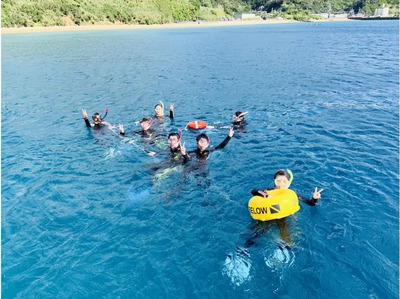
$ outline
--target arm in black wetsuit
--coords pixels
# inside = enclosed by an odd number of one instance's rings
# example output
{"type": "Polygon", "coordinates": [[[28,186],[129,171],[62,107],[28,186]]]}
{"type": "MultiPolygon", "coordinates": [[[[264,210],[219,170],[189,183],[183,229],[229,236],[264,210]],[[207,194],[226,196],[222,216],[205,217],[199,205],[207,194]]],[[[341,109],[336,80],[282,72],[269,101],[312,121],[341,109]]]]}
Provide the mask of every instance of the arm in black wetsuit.
{"type": "Polygon", "coordinates": [[[91,127],[91,125],[88,119],[86,118],[84,118],[86,126],[89,127],[91,127]]]}
{"type": "MultiPolygon", "coordinates": [[[[128,132],[128,135],[136,134],[141,136],[144,137],[145,137],[147,133],[145,133],[147,132],[142,130],[138,130],[136,131],[132,131],[128,132]]],[[[126,132],[125,131],[123,132],[120,131],[120,135],[126,136],[126,132]]],[[[149,135],[150,134],[154,132],[153,131],[148,130],[149,135]]]]}
{"type": "Polygon", "coordinates": [[[318,199],[312,198],[311,199],[304,197],[300,195],[298,195],[298,199],[303,202],[307,204],[307,205],[314,206],[318,204],[318,199]]]}
{"type": "Polygon", "coordinates": [[[223,149],[228,143],[231,139],[232,138],[228,135],[222,142],[222,143],[217,146],[217,148],[216,146],[214,150],[216,150],[223,149]]]}
{"type": "MultiPolygon", "coordinates": [[[[184,156],[183,154],[184,160],[183,162],[185,163],[189,161],[191,156],[195,156],[197,159],[201,159],[202,157],[202,153],[199,149],[197,149],[186,153],[184,156]]],[[[202,152],[205,153],[207,151],[202,152]]]]}
{"type": "Polygon", "coordinates": [[[170,111],[169,115],[170,119],[173,119],[174,117],[174,105],[172,102],[170,105],[170,111]]]}

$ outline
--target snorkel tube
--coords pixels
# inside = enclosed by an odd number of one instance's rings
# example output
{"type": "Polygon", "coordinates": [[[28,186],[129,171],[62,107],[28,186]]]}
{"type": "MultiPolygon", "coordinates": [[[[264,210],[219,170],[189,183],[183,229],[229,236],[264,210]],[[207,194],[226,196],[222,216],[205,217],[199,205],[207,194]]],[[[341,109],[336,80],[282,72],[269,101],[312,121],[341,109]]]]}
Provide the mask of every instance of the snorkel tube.
{"type": "Polygon", "coordinates": [[[287,188],[289,188],[293,180],[293,174],[290,169],[287,169],[287,173],[289,174],[289,183],[287,188]]]}
{"type": "Polygon", "coordinates": [[[154,119],[153,118],[149,118],[151,119],[150,123],[149,128],[153,125],[154,121],[154,119]]]}
{"type": "Polygon", "coordinates": [[[159,101],[161,104],[162,109],[164,110],[164,103],[161,101],[159,101]]]}
{"type": "Polygon", "coordinates": [[[106,107],[106,111],[103,117],[102,118],[103,121],[106,117],[108,113],[109,109],[107,108],[106,107]]]}

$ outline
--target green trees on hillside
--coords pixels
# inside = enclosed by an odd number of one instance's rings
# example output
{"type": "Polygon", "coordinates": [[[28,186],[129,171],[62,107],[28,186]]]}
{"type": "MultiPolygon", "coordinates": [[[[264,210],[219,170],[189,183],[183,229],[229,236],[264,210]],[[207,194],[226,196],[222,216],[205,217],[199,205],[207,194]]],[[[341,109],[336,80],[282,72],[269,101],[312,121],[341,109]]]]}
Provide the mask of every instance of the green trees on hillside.
{"type": "Polygon", "coordinates": [[[51,26],[66,25],[66,20],[70,20],[74,24],[108,24],[113,23],[136,24],[142,24],[167,23],[175,21],[190,20],[195,20],[199,17],[200,5],[200,0],[91,0],[2,0],[2,27],[19,26],[51,26]]]}
{"type": "Polygon", "coordinates": [[[307,11],[311,13],[336,13],[353,11],[356,13],[360,11],[364,12],[369,15],[374,14],[376,8],[380,7],[384,4],[398,9],[398,0],[243,0],[251,5],[252,9],[257,10],[261,10],[269,12],[274,11],[285,11],[298,10],[307,11]]]}
{"type": "Polygon", "coordinates": [[[188,21],[201,19],[206,20],[215,20],[227,16],[233,16],[234,12],[247,12],[254,10],[272,12],[279,12],[280,16],[302,20],[309,19],[313,13],[328,12],[332,13],[353,11],[355,12],[362,11],[370,15],[385,2],[391,7],[391,13],[398,15],[398,0],[2,0],[1,5],[2,9],[1,14],[3,27],[22,26],[51,26],[97,24],[155,24],[170,23],[176,21],[188,21]]]}

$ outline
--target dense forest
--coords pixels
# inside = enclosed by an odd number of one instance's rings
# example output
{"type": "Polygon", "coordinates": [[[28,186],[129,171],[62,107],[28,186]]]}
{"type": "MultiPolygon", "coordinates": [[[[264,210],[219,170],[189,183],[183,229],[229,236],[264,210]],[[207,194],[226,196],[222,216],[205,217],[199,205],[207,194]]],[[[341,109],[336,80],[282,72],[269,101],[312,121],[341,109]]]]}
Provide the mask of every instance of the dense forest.
{"type": "Polygon", "coordinates": [[[265,19],[279,17],[301,20],[306,20],[318,18],[315,14],[322,13],[355,13],[362,12],[367,15],[373,15],[375,10],[383,4],[390,7],[391,14],[398,15],[399,5],[398,0],[111,0],[1,0],[1,19],[2,27],[83,25],[98,24],[159,24],[176,22],[201,20],[212,21],[232,18],[235,12],[255,12],[265,19]]]}

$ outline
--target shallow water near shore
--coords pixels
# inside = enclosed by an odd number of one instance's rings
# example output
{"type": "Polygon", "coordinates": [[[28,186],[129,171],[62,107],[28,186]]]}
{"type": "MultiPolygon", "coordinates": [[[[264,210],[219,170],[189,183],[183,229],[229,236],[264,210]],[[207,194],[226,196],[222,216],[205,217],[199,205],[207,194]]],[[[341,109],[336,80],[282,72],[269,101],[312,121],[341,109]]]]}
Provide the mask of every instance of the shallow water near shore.
{"type": "MultiPolygon", "coordinates": [[[[170,29],[143,31],[73,32],[6,35],[2,39],[2,298],[48,297],[219,298],[397,298],[399,288],[399,217],[398,159],[399,145],[398,21],[311,23],[237,27],[170,29]],[[248,111],[246,130],[237,132],[225,148],[211,154],[202,173],[188,172],[180,165],[161,174],[152,170],[164,162],[165,140],[147,148],[160,153],[152,158],[143,151],[144,143],[136,138],[132,143],[108,130],[97,131],[85,128],[81,109],[87,109],[89,115],[110,108],[106,121],[117,125],[122,122],[127,130],[139,129],[133,122],[151,114],[159,100],[175,104],[175,120],[167,119],[158,129],[167,133],[184,127],[189,120],[204,119],[209,125],[228,126],[236,110],[248,111]],[[247,209],[251,188],[272,187],[274,173],[281,168],[289,168],[295,176],[291,188],[309,198],[315,186],[324,188],[319,206],[301,205],[300,211],[287,219],[293,244],[289,250],[284,246],[274,225],[247,250],[242,249],[253,223],[247,209]]],[[[228,129],[205,130],[216,147],[228,133],[228,129]]],[[[194,149],[196,132],[183,130],[183,138],[188,149],[194,149]]]]}

